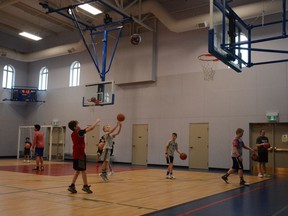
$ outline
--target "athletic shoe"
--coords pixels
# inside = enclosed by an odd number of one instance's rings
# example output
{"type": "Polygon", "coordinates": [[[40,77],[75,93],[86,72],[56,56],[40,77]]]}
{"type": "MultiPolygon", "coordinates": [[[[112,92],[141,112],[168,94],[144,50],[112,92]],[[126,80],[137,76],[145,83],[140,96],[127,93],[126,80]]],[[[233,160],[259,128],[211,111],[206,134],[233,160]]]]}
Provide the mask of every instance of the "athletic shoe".
{"type": "Polygon", "coordinates": [[[25,161],[28,163],[30,163],[30,160],[25,161]]]}
{"type": "Polygon", "coordinates": [[[39,167],[36,167],[31,170],[39,171],[39,167]]]}
{"type": "Polygon", "coordinates": [[[108,181],[107,175],[106,175],[102,173],[99,174],[99,175],[102,179],[104,182],[108,181]]]}
{"type": "Polygon", "coordinates": [[[72,193],[72,194],[77,193],[76,187],[73,185],[74,186],[70,185],[68,188],[68,191],[72,193]]]}
{"type": "Polygon", "coordinates": [[[89,194],[93,193],[94,192],[90,190],[90,185],[88,186],[89,185],[84,185],[82,189],[84,191],[89,194]]]}
{"type": "Polygon", "coordinates": [[[24,160],[24,163],[26,163],[26,160],[24,160]]]}
{"type": "Polygon", "coordinates": [[[222,179],[225,183],[229,184],[228,180],[228,176],[227,178],[225,175],[221,177],[222,179]]]}
{"type": "Polygon", "coordinates": [[[110,171],[108,175],[111,176],[114,174],[114,171],[111,171],[111,173],[110,171]]]}
{"type": "Polygon", "coordinates": [[[170,179],[172,177],[170,175],[166,175],[166,179],[170,179]]]}
{"type": "Polygon", "coordinates": [[[243,186],[248,186],[250,184],[246,182],[247,181],[241,180],[240,181],[240,185],[243,186]]]}
{"type": "Polygon", "coordinates": [[[271,175],[270,174],[266,174],[265,172],[264,177],[271,177],[271,175]]]}
{"type": "Polygon", "coordinates": [[[258,175],[259,178],[263,178],[263,176],[260,172],[258,175]]]}
{"type": "Polygon", "coordinates": [[[170,179],[176,179],[176,177],[172,175],[171,174],[170,179]]]}
{"type": "Polygon", "coordinates": [[[44,171],[44,167],[42,166],[40,169],[40,171],[44,171]]]}

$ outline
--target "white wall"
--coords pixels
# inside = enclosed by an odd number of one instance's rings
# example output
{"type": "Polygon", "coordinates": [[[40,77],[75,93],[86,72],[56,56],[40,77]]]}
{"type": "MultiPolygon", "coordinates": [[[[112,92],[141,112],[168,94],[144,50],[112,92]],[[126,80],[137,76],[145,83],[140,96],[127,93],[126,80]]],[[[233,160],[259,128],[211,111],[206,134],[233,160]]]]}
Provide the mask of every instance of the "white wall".
{"type": "MultiPolygon", "coordinates": [[[[235,134],[236,128],[241,127],[245,130],[244,141],[249,145],[249,122],[266,122],[265,115],[266,111],[279,111],[281,122],[288,122],[288,84],[287,63],[259,66],[251,68],[245,68],[242,73],[237,73],[227,68],[222,62],[218,63],[214,81],[204,81],[201,65],[197,58],[201,53],[207,53],[207,29],[177,34],[168,31],[161,25],[157,37],[157,81],[153,83],[116,86],[115,92],[116,96],[115,105],[95,108],[94,112],[88,108],[82,108],[81,103],[83,92],[83,86],[87,83],[98,82],[99,78],[89,57],[85,52],[29,64],[29,73],[28,78],[30,85],[37,85],[39,71],[42,66],[47,66],[49,70],[49,77],[48,90],[46,94],[46,103],[29,108],[25,124],[50,123],[53,118],[58,118],[61,125],[67,125],[69,120],[77,119],[83,127],[91,123],[99,116],[101,120],[101,127],[104,123],[115,124],[116,113],[121,112],[126,114],[126,120],[123,124],[123,131],[115,140],[117,144],[115,149],[116,161],[123,162],[131,162],[132,143],[132,124],[149,124],[148,164],[166,164],[163,155],[163,149],[172,132],[178,132],[178,140],[181,150],[188,152],[189,134],[189,123],[209,122],[209,167],[220,168],[227,168],[231,166],[230,151],[231,142],[235,134]],[[70,63],[78,59],[81,64],[81,87],[68,88],[70,63]]],[[[66,153],[71,153],[70,132],[68,128],[67,138],[66,153]]],[[[114,64],[113,69],[107,76],[107,80],[113,79],[118,65],[114,64]]],[[[188,166],[188,160],[182,161],[176,159],[176,165],[188,166]]],[[[248,152],[245,152],[245,165],[248,169],[248,152]]],[[[283,40],[283,47],[287,42],[283,40]]],[[[147,56],[142,56],[144,61],[147,56]]]]}

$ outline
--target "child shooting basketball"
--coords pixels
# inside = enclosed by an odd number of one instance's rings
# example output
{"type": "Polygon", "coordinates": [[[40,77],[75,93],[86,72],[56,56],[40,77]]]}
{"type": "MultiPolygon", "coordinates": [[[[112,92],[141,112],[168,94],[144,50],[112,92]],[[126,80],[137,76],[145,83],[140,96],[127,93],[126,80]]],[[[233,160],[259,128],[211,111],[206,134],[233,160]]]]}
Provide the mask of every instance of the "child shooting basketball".
{"type": "Polygon", "coordinates": [[[30,163],[30,151],[32,144],[30,141],[30,138],[28,137],[27,136],[25,140],[24,151],[24,163],[30,163]]]}
{"type": "MultiPolygon", "coordinates": [[[[105,125],[103,128],[105,135],[103,136],[105,140],[104,152],[103,153],[104,155],[102,167],[102,172],[100,175],[103,181],[108,181],[107,172],[107,168],[110,163],[111,150],[112,150],[113,143],[113,139],[120,133],[122,126],[121,122],[119,121],[118,121],[115,127],[111,130],[109,125],[105,125]],[[118,128],[118,132],[114,133],[117,128],[118,128]]],[[[110,166],[110,171],[112,172],[111,168],[110,166]]]]}
{"type": "Polygon", "coordinates": [[[81,129],[78,122],[79,121],[73,120],[68,123],[68,127],[73,131],[71,135],[71,137],[73,144],[73,167],[75,171],[75,173],[73,177],[71,185],[68,187],[68,191],[72,193],[77,193],[77,191],[75,185],[77,179],[80,173],[82,174],[83,186],[82,190],[88,193],[93,193],[90,189],[90,184],[89,186],[87,182],[86,165],[85,144],[85,139],[84,141],[85,135],[86,133],[92,131],[100,121],[100,119],[97,119],[94,124],[84,129],[81,129]]]}
{"type": "Polygon", "coordinates": [[[168,166],[168,169],[166,174],[166,178],[169,179],[175,179],[175,176],[173,176],[173,168],[174,154],[175,150],[180,156],[181,152],[178,149],[178,143],[176,141],[177,137],[177,133],[172,133],[172,137],[171,140],[168,141],[168,143],[165,148],[165,155],[168,166]]]}
{"type": "Polygon", "coordinates": [[[236,136],[232,142],[232,151],[231,153],[233,164],[232,166],[224,176],[222,176],[222,179],[228,184],[229,184],[228,179],[229,175],[235,172],[236,171],[238,171],[238,175],[240,179],[240,185],[247,185],[249,184],[245,182],[243,175],[242,150],[243,148],[249,150],[253,152],[255,152],[253,149],[245,145],[242,139],[243,133],[244,135],[244,131],[242,128],[238,128],[236,131],[236,136]]]}

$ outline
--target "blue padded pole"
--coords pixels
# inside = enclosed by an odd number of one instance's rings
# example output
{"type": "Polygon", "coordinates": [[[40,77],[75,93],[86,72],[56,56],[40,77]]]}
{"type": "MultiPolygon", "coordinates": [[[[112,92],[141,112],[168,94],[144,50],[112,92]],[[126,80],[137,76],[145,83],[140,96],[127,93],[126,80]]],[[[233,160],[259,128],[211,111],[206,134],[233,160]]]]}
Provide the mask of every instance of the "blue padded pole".
{"type": "Polygon", "coordinates": [[[100,74],[101,81],[105,81],[106,67],[107,51],[108,34],[108,31],[106,30],[104,30],[103,35],[103,44],[102,59],[102,67],[101,76],[100,74]]]}

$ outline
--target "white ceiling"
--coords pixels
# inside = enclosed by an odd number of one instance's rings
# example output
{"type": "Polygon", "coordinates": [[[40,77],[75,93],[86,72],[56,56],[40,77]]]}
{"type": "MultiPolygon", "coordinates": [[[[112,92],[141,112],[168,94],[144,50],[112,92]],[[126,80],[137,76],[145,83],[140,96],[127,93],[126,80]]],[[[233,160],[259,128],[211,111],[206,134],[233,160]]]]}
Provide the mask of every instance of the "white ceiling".
{"type": "MultiPolygon", "coordinates": [[[[29,52],[46,48],[48,43],[52,46],[65,43],[61,38],[61,35],[71,35],[71,40],[70,42],[78,38],[78,34],[72,21],[56,13],[46,14],[47,10],[40,5],[39,4],[40,0],[0,0],[0,48],[7,48],[23,52],[29,52]],[[26,31],[40,36],[44,39],[36,43],[22,38],[17,34],[22,31],[26,31]],[[14,39],[13,43],[7,43],[7,38],[14,39]],[[25,48],[18,45],[22,43],[26,44],[25,48]],[[32,50],[28,48],[29,44],[34,47],[32,50]]],[[[209,0],[153,0],[159,3],[170,16],[174,19],[179,20],[196,17],[202,14],[209,14],[209,0]]],[[[139,19],[139,5],[152,0],[103,0],[125,12],[129,10],[133,7],[137,9],[136,14],[132,14],[139,19]],[[134,5],[130,7],[130,3],[134,3],[134,5]],[[125,10],[126,6],[130,9],[125,10]]],[[[95,16],[89,15],[78,9],[77,15],[80,20],[95,25],[103,24],[103,14],[95,16]]],[[[52,8],[60,8],[79,2],[79,0],[45,0],[52,8]]],[[[233,0],[230,6],[236,6],[249,4],[255,2],[262,2],[265,0],[233,0]]],[[[112,17],[114,16],[108,8],[102,7],[105,13],[109,13],[112,17]]],[[[98,6],[97,0],[94,1],[97,3],[91,3],[98,6]]],[[[146,16],[141,14],[140,19],[146,16]]],[[[250,10],[248,6],[246,10],[250,10]]],[[[150,15],[152,18],[154,15],[150,15]]]]}

